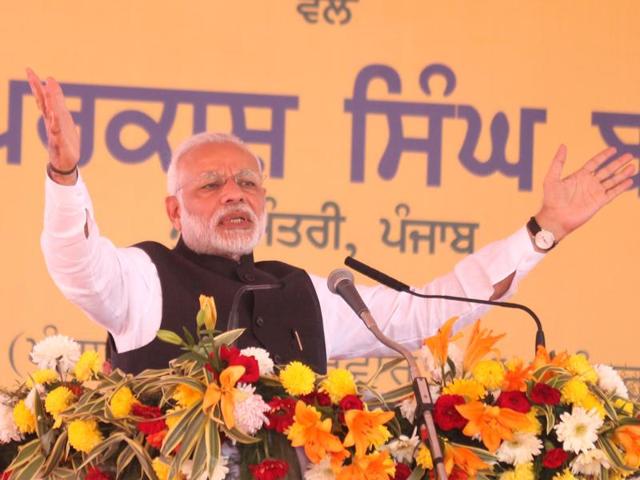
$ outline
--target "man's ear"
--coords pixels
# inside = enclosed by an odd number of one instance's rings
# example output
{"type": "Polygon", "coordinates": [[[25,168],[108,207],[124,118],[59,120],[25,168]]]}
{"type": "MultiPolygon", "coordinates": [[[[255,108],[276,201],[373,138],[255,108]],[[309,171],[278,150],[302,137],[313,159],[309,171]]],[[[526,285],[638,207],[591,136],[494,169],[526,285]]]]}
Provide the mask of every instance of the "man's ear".
{"type": "Polygon", "coordinates": [[[165,199],[165,205],[167,214],[172,225],[177,231],[181,231],[181,227],[180,206],[178,200],[176,196],[167,196],[165,199]]]}

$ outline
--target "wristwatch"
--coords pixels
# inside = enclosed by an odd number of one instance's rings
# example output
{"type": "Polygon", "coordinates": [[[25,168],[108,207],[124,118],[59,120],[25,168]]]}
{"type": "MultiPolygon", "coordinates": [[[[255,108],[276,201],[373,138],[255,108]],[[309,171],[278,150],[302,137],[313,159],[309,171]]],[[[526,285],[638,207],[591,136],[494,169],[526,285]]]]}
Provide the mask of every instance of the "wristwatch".
{"type": "Polygon", "coordinates": [[[543,252],[547,252],[554,248],[557,243],[555,237],[553,233],[547,230],[542,229],[533,215],[527,223],[527,228],[533,238],[533,242],[536,248],[543,252]]]}

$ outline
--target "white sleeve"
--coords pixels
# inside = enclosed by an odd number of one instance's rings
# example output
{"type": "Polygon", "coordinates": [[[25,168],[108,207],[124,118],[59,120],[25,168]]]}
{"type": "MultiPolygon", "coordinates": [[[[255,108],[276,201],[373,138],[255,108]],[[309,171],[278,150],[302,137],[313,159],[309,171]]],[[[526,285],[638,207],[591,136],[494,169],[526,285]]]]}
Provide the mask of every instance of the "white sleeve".
{"type": "Polygon", "coordinates": [[[41,245],[47,268],[53,280],[65,297],[78,306],[91,318],[109,331],[113,335],[118,351],[123,352],[138,348],[153,340],[161,322],[162,300],[160,282],[156,268],[148,255],[139,248],[117,248],[106,238],[100,236],[99,230],[94,220],[93,207],[86,187],[80,175],[76,184],[72,186],[58,185],[47,176],[45,183],[45,206],[44,227],[41,237],[41,245]]]}
{"type": "MultiPolygon", "coordinates": [[[[458,296],[482,299],[489,299],[494,292],[494,285],[515,272],[513,280],[508,290],[500,300],[506,299],[515,292],[521,279],[545,256],[535,251],[526,228],[523,227],[508,238],[489,244],[477,252],[466,257],[457,264],[452,272],[416,289],[419,293],[458,296]]],[[[444,300],[417,298],[406,293],[400,293],[383,286],[358,286],[358,291],[369,308],[381,329],[386,335],[413,350],[419,347],[423,339],[434,334],[445,321],[454,316],[460,317],[454,328],[459,330],[484,314],[491,307],[484,305],[444,300]]],[[[327,357],[335,359],[352,357],[396,355],[380,344],[342,299],[330,292],[326,285],[326,279],[310,275],[319,298],[323,317],[327,357]]]]}

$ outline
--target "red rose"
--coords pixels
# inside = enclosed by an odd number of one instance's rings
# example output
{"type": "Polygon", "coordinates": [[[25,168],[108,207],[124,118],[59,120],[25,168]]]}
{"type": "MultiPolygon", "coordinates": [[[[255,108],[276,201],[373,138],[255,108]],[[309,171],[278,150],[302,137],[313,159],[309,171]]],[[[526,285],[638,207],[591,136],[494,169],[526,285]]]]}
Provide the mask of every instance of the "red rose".
{"type": "Polygon", "coordinates": [[[152,434],[147,435],[146,439],[149,445],[157,449],[161,449],[162,443],[168,432],[168,429],[164,429],[160,431],[152,434]]]}
{"type": "Polygon", "coordinates": [[[325,392],[317,391],[317,390],[305,395],[301,395],[299,398],[308,405],[314,406],[327,407],[331,405],[331,399],[329,395],[325,392]]]}
{"type": "Polygon", "coordinates": [[[140,421],[136,425],[138,430],[142,432],[146,435],[151,435],[157,433],[162,430],[167,428],[165,420],[161,418],[163,414],[160,408],[153,406],[149,406],[142,404],[134,404],[132,408],[132,412],[134,416],[141,417],[150,420],[140,421]]]}
{"type": "Polygon", "coordinates": [[[561,448],[557,448],[547,451],[543,458],[543,466],[550,469],[554,469],[558,468],[566,461],[568,457],[568,453],[561,448]]]}
{"type": "Polygon", "coordinates": [[[445,431],[449,431],[455,429],[461,429],[465,427],[468,421],[461,415],[455,407],[457,405],[461,405],[465,403],[464,397],[457,395],[442,395],[437,400],[435,404],[434,417],[435,422],[439,428],[445,431]]]}
{"type": "Polygon", "coordinates": [[[86,477],[85,475],[85,480],[111,480],[112,477],[108,474],[102,471],[97,467],[91,467],[87,472],[86,477]]]}
{"type": "Polygon", "coordinates": [[[344,413],[349,410],[364,410],[364,404],[360,398],[356,395],[350,394],[352,395],[347,395],[339,402],[338,419],[341,423],[345,424],[344,413]]]}
{"type": "Polygon", "coordinates": [[[253,464],[248,466],[251,473],[256,480],[275,480],[286,477],[288,470],[288,464],[281,460],[271,460],[267,459],[259,464],[253,464]]]}
{"type": "Polygon", "coordinates": [[[395,475],[392,480],[406,480],[410,475],[412,471],[410,467],[403,463],[396,463],[395,468],[396,466],[395,475]]]}
{"type": "Polygon", "coordinates": [[[551,405],[556,405],[560,404],[561,394],[559,390],[546,384],[542,383],[536,383],[531,392],[530,397],[533,402],[538,404],[551,405]]]}
{"type": "Polygon", "coordinates": [[[523,392],[515,391],[509,391],[501,393],[496,402],[499,407],[504,408],[508,408],[521,413],[527,413],[531,410],[531,406],[526,396],[523,392]]]}
{"type": "Polygon", "coordinates": [[[222,345],[220,349],[220,358],[227,363],[227,366],[232,366],[239,365],[245,367],[245,372],[238,382],[245,383],[255,383],[259,378],[259,365],[254,356],[243,356],[235,346],[227,347],[226,345],[222,345]]]}
{"type": "Polygon", "coordinates": [[[296,401],[291,398],[284,398],[274,397],[268,404],[271,408],[271,410],[265,414],[269,421],[265,426],[266,429],[274,430],[280,433],[285,432],[293,423],[293,418],[295,410],[296,401]]]}

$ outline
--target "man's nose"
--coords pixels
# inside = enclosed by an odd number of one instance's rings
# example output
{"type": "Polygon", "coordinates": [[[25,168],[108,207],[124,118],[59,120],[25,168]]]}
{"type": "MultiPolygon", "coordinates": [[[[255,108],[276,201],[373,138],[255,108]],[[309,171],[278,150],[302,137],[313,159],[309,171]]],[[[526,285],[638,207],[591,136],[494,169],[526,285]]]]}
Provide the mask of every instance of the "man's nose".
{"type": "Polygon", "coordinates": [[[225,183],[222,188],[221,195],[221,199],[220,199],[222,203],[229,203],[244,202],[245,198],[245,194],[243,190],[238,186],[234,178],[230,176],[225,183]]]}

